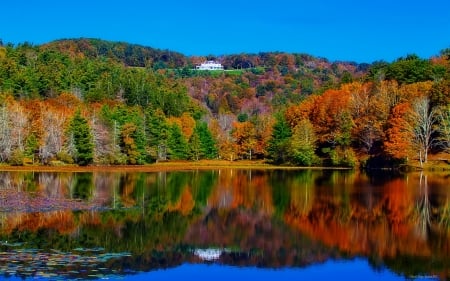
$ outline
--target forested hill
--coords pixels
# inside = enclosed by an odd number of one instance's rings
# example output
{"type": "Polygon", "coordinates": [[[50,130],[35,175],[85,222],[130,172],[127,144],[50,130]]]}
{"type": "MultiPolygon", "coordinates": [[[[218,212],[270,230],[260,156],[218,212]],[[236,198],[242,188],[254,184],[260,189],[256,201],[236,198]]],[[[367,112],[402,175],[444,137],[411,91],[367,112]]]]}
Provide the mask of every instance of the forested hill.
{"type": "Polygon", "coordinates": [[[450,127],[449,99],[450,79],[449,49],[429,59],[408,55],[390,63],[382,61],[370,64],[360,64],[349,62],[334,62],[304,54],[273,53],[241,54],[220,56],[190,57],[174,52],[125,43],[104,41],[96,39],[57,40],[37,47],[27,43],[16,45],[0,43],[0,161],[18,165],[26,163],[139,164],[168,159],[267,159],[278,164],[352,166],[370,163],[403,163],[411,158],[426,162],[428,153],[446,153],[449,145],[450,127]],[[206,60],[216,60],[224,65],[225,71],[196,71],[194,66],[206,60]],[[421,131],[420,116],[430,117],[423,122],[430,125],[426,133],[421,131]],[[420,106],[426,110],[420,113],[420,106]]]}
{"type": "Polygon", "coordinates": [[[188,65],[188,58],[182,54],[168,50],[162,50],[144,46],[122,42],[115,42],[96,39],[80,38],[82,39],[67,39],[54,41],[40,46],[41,49],[58,51],[71,57],[83,57],[92,59],[105,58],[111,59],[117,62],[120,62],[127,66],[136,67],[142,67],[177,68],[181,68],[188,65]]]}
{"type": "Polygon", "coordinates": [[[215,60],[221,63],[225,69],[240,69],[260,67],[279,67],[285,71],[291,68],[298,68],[304,66],[305,70],[310,69],[327,69],[329,72],[339,76],[343,71],[347,71],[352,75],[364,73],[370,65],[365,63],[359,64],[352,62],[330,62],[326,59],[322,58],[317,58],[307,54],[292,54],[276,52],[270,52],[255,54],[236,54],[216,56],[212,55],[200,57],[196,56],[188,57],[180,53],[168,50],[164,50],[123,42],[114,42],[97,39],[83,38],[79,39],[66,39],[54,41],[39,47],[44,50],[54,50],[68,55],[72,57],[101,58],[108,58],[132,67],[147,67],[155,69],[192,67],[206,60],[215,60]]]}

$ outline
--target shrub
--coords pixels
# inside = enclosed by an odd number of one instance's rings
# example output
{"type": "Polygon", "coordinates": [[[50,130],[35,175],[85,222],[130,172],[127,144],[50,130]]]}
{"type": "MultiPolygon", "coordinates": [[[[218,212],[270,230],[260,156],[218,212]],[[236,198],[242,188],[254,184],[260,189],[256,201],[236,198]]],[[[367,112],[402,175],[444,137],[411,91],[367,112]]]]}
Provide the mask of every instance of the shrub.
{"type": "Polygon", "coordinates": [[[63,162],[67,164],[72,164],[74,163],[74,159],[72,157],[68,152],[64,151],[59,151],[56,156],[58,160],[63,162]]]}
{"type": "Polygon", "coordinates": [[[356,156],[354,152],[351,148],[345,148],[337,147],[337,148],[330,151],[330,157],[333,165],[336,166],[351,167],[355,167],[357,160],[356,161],[356,156]]]}
{"type": "Polygon", "coordinates": [[[15,149],[11,154],[9,161],[10,164],[14,166],[22,166],[25,158],[24,152],[23,151],[19,149],[15,149]]]}

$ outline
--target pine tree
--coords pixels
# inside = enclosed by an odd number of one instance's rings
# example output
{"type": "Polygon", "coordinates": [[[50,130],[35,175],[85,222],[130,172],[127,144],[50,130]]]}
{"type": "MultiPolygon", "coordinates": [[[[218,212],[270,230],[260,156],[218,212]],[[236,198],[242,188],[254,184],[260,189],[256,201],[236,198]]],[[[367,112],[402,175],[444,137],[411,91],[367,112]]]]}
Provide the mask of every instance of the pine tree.
{"type": "Polygon", "coordinates": [[[198,134],[199,133],[194,130],[194,131],[189,140],[189,147],[190,159],[197,161],[201,159],[203,155],[201,152],[201,146],[200,139],[198,134]]]}
{"type": "Polygon", "coordinates": [[[169,155],[171,159],[176,159],[178,160],[183,159],[183,160],[188,158],[188,151],[189,151],[187,142],[185,138],[182,133],[181,128],[176,124],[174,124],[170,127],[169,132],[169,137],[167,143],[169,155]]]}
{"type": "Polygon", "coordinates": [[[75,153],[74,157],[77,164],[82,165],[87,165],[93,162],[93,153],[94,149],[92,133],[90,128],[86,119],[81,116],[80,110],[77,110],[74,116],[71,121],[70,125],[69,132],[73,137],[75,148],[75,153]]]}
{"type": "Polygon", "coordinates": [[[189,140],[190,158],[194,160],[207,159],[212,159],[217,157],[218,151],[215,141],[206,123],[204,122],[197,122],[193,132],[189,140]]]}
{"type": "Polygon", "coordinates": [[[205,158],[210,159],[216,158],[218,154],[218,151],[216,143],[206,123],[204,122],[198,122],[195,127],[194,130],[194,134],[198,134],[199,138],[201,155],[205,158]]]}
{"type": "Polygon", "coordinates": [[[150,149],[150,154],[154,159],[159,160],[166,160],[167,155],[167,141],[169,137],[169,126],[167,123],[166,118],[164,114],[161,110],[157,109],[158,110],[149,110],[146,115],[146,128],[147,144],[150,149]]]}
{"type": "Polygon", "coordinates": [[[272,136],[268,144],[267,153],[268,151],[268,157],[273,163],[278,164],[284,163],[287,161],[289,153],[289,140],[292,134],[290,127],[285,118],[283,114],[276,114],[276,122],[273,127],[272,136]]]}

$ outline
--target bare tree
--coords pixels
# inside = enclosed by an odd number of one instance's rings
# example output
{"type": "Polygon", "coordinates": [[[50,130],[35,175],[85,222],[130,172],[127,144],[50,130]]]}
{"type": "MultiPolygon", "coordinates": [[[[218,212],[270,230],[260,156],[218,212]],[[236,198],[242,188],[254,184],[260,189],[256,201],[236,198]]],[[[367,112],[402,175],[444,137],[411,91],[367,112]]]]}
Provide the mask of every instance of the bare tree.
{"type": "Polygon", "coordinates": [[[54,111],[48,109],[42,112],[42,122],[44,129],[44,133],[41,147],[39,148],[41,158],[44,162],[56,156],[56,154],[63,149],[64,141],[64,125],[66,118],[63,113],[54,111]]]}
{"type": "Polygon", "coordinates": [[[117,137],[114,133],[109,131],[107,125],[98,118],[94,112],[92,116],[91,123],[94,147],[94,155],[95,161],[102,161],[108,154],[118,150],[116,147],[116,137],[117,137]]]}
{"type": "Polygon", "coordinates": [[[2,105],[4,106],[0,108],[0,159],[2,162],[6,161],[10,157],[12,150],[12,138],[11,133],[12,125],[10,121],[10,115],[6,105],[2,105]]]}
{"type": "Polygon", "coordinates": [[[4,162],[9,160],[14,150],[18,149],[23,152],[24,148],[24,140],[27,134],[27,125],[28,121],[27,116],[23,109],[20,105],[16,104],[6,105],[5,103],[0,109],[0,161],[4,162]]]}
{"type": "Polygon", "coordinates": [[[439,127],[439,134],[440,136],[438,140],[438,145],[444,149],[448,152],[450,152],[450,106],[447,106],[439,111],[438,113],[439,127]]]}
{"type": "Polygon", "coordinates": [[[11,124],[15,124],[12,128],[11,133],[12,136],[14,141],[13,146],[21,151],[24,151],[24,141],[26,137],[28,132],[27,127],[28,129],[28,117],[24,110],[20,105],[16,104],[11,108],[10,113],[11,124]]]}
{"type": "Polygon", "coordinates": [[[416,99],[413,103],[413,113],[412,117],[414,137],[413,142],[418,152],[419,159],[421,167],[428,159],[428,153],[432,146],[436,144],[437,140],[434,136],[435,136],[437,132],[436,125],[438,122],[438,115],[436,109],[430,109],[430,103],[428,97],[423,97],[416,99]]]}

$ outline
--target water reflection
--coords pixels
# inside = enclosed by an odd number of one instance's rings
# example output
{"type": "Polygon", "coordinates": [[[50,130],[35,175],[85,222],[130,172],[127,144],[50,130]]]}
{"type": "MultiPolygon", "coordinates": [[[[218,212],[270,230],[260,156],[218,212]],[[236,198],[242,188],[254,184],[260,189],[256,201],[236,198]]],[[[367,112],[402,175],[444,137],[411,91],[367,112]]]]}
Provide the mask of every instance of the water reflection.
{"type": "Polygon", "coordinates": [[[397,175],[386,173],[370,175],[350,171],[312,170],[226,170],[144,173],[60,173],[6,172],[0,173],[0,272],[6,275],[34,276],[41,272],[63,277],[90,276],[96,278],[121,275],[178,266],[187,263],[209,263],[268,268],[304,267],[336,259],[363,257],[368,260],[374,271],[386,268],[403,276],[436,275],[444,279],[449,277],[450,259],[450,237],[449,176],[420,173],[397,175]],[[15,260],[5,259],[1,256],[12,256],[15,260]],[[64,266],[77,259],[72,267],[64,266]]]}

